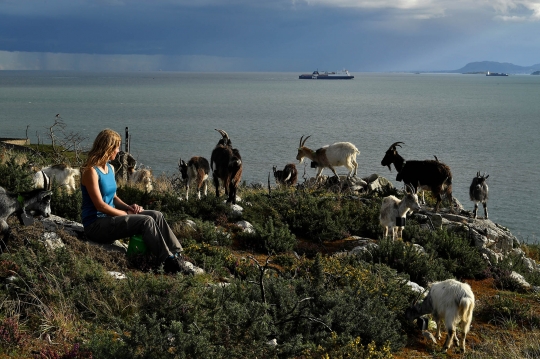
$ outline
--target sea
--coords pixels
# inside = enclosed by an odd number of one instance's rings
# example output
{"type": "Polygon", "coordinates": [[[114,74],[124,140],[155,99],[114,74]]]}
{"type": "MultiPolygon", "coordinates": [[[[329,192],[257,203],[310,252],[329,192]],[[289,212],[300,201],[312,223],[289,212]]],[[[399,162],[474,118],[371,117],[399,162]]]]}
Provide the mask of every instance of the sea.
{"type": "MultiPolygon", "coordinates": [[[[398,152],[407,160],[438,159],[451,167],[453,175],[453,193],[466,209],[474,209],[467,192],[477,172],[488,174],[490,196],[488,207],[490,219],[509,229],[523,242],[538,243],[539,230],[534,223],[540,222],[540,163],[539,159],[540,109],[540,76],[520,75],[504,77],[491,77],[475,74],[353,73],[355,79],[334,81],[298,80],[299,73],[187,73],[165,72],[105,73],[18,71],[0,71],[0,137],[29,138],[32,143],[49,142],[48,131],[59,118],[64,125],[63,132],[54,127],[56,137],[73,134],[80,135],[83,148],[88,149],[98,132],[111,127],[124,137],[127,129],[130,137],[130,150],[140,165],[152,169],[154,175],[178,173],[178,160],[199,156],[210,158],[211,151],[221,137],[215,129],[224,129],[242,156],[244,163],[243,181],[266,185],[274,165],[281,169],[288,163],[296,163],[301,177],[316,175],[308,160],[298,165],[296,156],[301,136],[310,136],[305,145],[314,149],[340,141],[350,141],[360,149],[358,175],[362,177],[377,173],[402,187],[395,179],[396,171],[380,165],[386,150],[396,141],[404,142],[398,152]]],[[[346,174],[346,168],[339,168],[337,173],[346,174]]],[[[480,205],[479,215],[484,216],[480,205]]]]}

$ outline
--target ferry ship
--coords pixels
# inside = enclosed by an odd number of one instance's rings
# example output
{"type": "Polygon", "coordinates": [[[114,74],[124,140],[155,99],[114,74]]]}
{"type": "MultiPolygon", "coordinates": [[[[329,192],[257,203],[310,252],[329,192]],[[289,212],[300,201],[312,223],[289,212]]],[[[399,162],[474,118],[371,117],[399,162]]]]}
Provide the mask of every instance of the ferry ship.
{"type": "Polygon", "coordinates": [[[299,79],[352,79],[355,77],[352,75],[346,70],[334,72],[320,72],[317,70],[310,74],[303,74],[299,76],[299,79]]]}
{"type": "Polygon", "coordinates": [[[492,72],[488,71],[486,74],[486,76],[508,76],[508,74],[506,73],[502,73],[492,72]]]}

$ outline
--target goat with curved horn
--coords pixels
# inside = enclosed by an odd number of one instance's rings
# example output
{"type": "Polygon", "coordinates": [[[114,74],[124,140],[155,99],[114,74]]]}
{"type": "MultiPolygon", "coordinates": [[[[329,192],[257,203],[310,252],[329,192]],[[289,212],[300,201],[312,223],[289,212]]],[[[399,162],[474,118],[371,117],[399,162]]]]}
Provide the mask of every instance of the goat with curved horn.
{"type": "Polygon", "coordinates": [[[331,145],[325,146],[316,150],[313,150],[305,146],[305,143],[310,136],[305,137],[301,137],[296,159],[301,163],[305,157],[309,158],[317,167],[317,171],[316,178],[318,179],[321,175],[324,168],[329,168],[339,180],[339,176],[333,167],[344,166],[349,170],[348,177],[357,176],[357,166],[356,157],[360,152],[356,147],[356,146],[349,142],[338,142],[331,145]]]}
{"type": "Polygon", "coordinates": [[[453,212],[452,199],[452,175],[450,167],[443,163],[437,160],[413,160],[407,161],[397,152],[397,148],[404,142],[394,142],[386,152],[384,157],[381,162],[381,166],[387,166],[391,171],[391,164],[393,164],[397,172],[396,181],[401,181],[414,187],[415,189],[430,190],[437,200],[435,208],[437,212],[444,196],[450,201],[450,208],[453,212]]]}

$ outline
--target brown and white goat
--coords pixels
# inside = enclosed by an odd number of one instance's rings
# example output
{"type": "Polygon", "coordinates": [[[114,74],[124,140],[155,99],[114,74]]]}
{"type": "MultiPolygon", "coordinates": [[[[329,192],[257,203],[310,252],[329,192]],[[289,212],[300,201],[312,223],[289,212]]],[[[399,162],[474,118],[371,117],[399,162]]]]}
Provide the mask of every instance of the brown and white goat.
{"type": "Polygon", "coordinates": [[[475,219],[477,218],[478,204],[479,202],[482,203],[484,209],[485,219],[488,219],[487,203],[489,191],[488,186],[486,181],[489,176],[484,173],[482,176],[479,171],[473,179],[469,190],[470,200],[474,202],[474,210],[473,215],[475,219]]]}
{"type": "Polygon", "coordinates": [[[288,186],[294,186],[297,182],[298,176],[298,172],[296,167],[294,163],[290,163],[285,166],[283,170],[277,170],[277,166],[273,166],[273,171],[275,180],[278,184],[288,186]]]}
{"type": "Polygon", "coordinates": [[[186,201],[189,197],[189,189],[192,182],[196,181],[197,194],[199,201],[201,197],[200,191],[202,187],[204,192],[204,196],[207,196],[208,180],[210,170],[210,166],[208,161],[205,157],[193,156],[187,163],[180,158],[178,165],[181,175],[186,187],[186,201]]]}
{"type": "Polygon", "coordinates": [[[444,352],[450,348],[455,340],[458,346],[465,352],[465,340],[471,325],[475,303],[475,298],[471,288],[468,284],[457,281],[453,279],[449,279],[444,281],[433,283],[431,286],[428,294],[421,304],[413,305],[405,311],[405,318],[410,321],[418,318],[426,314],[431,314],[437,325],[437,340],[441,340],[441,332],[442,322],[444,322],[447,329],[447,337],[443,348],[444,352]],[[461,328],[463,332],[463,337],[460,343],[456,333],[456,326],[461,328]]]}
{"type": "Polygon", "coordinates": [[[397,147],[401,147],[402,142],[394,142],[387,151],[381,163],[382,166],[387,166],[391,172],[391,164],[393,164],[398,173],[396,177],[396,181],[403,181],[404,184],[413,186],[416,192],[418,188],[428,190],[429,189],[437,200],[435,210],[437,212],[442,201],[443,195],[449,197],[451,209],[453,210],[452,203],[452,174],[449,166],[437,160],[425,160],[421,161],[417,160],[406,161],[403,157],[398,154],[397,147]]]}
{"type": "Polygon", "coordinates": [[[357,176],[357,166],[356,157],[360,152],[356,147],[356,146],[349,142],[339,142],[325,146],[316,150],[315,151],[305,146],[305,143],[310,136],[307,136],[304,140],[302,135],[300,142],[296,158],[301,163],[305,157],[306,157],[316,164],[317,170],[316,178],[320,177],[324,168],[328,168],[333,172],[336,177],[340,178],[333,167],[344,166],[349,170],[348,177],[357,176]]]}
{"type": "Polygon", "coordinates": [[[238,186],[241,180],[243,168],[242,160],[239,151],[233,147],[230,139],[228,135],[225,131],[216,129],[222,136],[222,137],[212,152],[210,162],[213,173],[213,179],[216,190],[216,196],[219,197],[219,179],[222,183],[227,197],[227,202],[230,203],[236,204],[236,195],[238,186]]]}
{"type": "Polygon", "coordinates": [[[47,180],[52,181],[56,181],[57,186],[65,186],[69,193],[73,193],[76,189],[76,183],[75,176],[80,176],[80,170],[77,168],[73,168],[68,165],[64,164],[58,164],[46,167],[35,173],[33,176],[34,188],[45,188],[45,176],[47,176],[47,180]]]}
{"type": "Polygon", "coordinates": [[[421,206],[418,202],[418,197],[413,187],[409,185],[406,185],[406,192],[404,197],[400,200],[396,197],[391,195],[383,198],[380,210],[380,223],[384,228],[384,237],[388,236],[388,230],[390,229],[392,233],[392,239],[395,241],[396,237],[401,238],[402,236],[403,226],[397,223],[397,218],[405,218],[409,210],[416,211],[420,210],[421,206]]]}

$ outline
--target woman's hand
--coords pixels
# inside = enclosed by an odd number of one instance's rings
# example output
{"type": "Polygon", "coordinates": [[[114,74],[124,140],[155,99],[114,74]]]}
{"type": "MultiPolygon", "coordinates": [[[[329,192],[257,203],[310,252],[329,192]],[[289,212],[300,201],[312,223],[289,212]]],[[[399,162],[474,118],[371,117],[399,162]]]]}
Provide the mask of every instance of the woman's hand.
{"type": "Polygon", "coordinates": [[[137,214],[143,211],[144,210],[143,207],[136,204],[132,204],[128,209],[127,212],[130,214],[137,214]]]}

